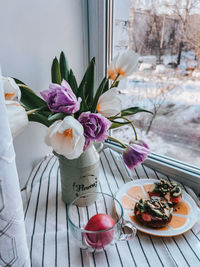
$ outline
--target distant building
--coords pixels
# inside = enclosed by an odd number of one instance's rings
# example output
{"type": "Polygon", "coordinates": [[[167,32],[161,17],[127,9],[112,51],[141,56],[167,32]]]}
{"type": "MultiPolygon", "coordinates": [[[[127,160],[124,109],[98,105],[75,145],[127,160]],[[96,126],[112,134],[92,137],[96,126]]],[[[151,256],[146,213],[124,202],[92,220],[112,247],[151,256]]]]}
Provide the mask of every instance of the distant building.
{"type": "MultiPolygon", "coordinates": [[[[154,14],[147,10],[138,10],[131,13],[130,19],[127,21],[119,20],[115,19],[115,28],[114,37],[115,51],[117,52],[129,48],[139,53],[143,56],[148,55],[153,55],[157,57],[157,63],[162,63],[162,55],[168,55],[166,54],[175,55],[180,54],[182,50],[187,51],[195,48],[191,46],[191,42],[188,42],[181,37],[181,24],[180,20],[172,15],[162,14],[154,14]]],[[[191,15],[190,20],[196,21],[200,20],[200,15],[191,15]]]]}

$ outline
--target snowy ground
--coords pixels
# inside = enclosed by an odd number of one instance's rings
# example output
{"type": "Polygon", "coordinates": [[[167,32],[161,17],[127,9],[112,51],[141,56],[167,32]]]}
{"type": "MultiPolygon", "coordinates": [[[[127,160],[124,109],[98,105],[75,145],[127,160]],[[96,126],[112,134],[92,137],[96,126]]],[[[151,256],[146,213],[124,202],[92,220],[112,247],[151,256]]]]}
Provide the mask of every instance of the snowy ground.
{"type": "MultiPolygon", "coordinates": [[[[191,72],[183,68],[178,70],[170,69],[166,69],[164,73],[157,73],[153,70],[134,73],[134,74],[127,82],[126,90],[121,90],[121,96],[125,107],[129,106],[138,106],[143,107],[149,110],[153,110],[153,107],[162,103],[157,115],[148,134],[146,132],[148,126],[151,119],[152,115],[145,113],[141,113],[131,117],[132,118],[138,130],[140,138],[146,141],[149,145],[152,151],[172,157],[196,166],[200,167],[200,78],[193,77],[191,72]]],[[[128,143],[134,137],[132,129],[128,126],[119,128],[113,131],[114,136],[128,143]]]]}

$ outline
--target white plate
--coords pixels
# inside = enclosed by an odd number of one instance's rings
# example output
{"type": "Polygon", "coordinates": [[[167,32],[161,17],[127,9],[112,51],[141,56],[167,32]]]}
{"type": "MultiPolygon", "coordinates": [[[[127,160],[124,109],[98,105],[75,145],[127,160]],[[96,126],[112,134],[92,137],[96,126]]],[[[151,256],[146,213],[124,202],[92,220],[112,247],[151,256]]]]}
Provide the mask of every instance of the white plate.
{"type": "MultiPolygon", "coordinates": [[[[134,217],[132,217],[136,226],[138,230],[151,235],[167,237],[172,236],[176,236],[184,233],[191,229],[197,221],[198,217],[198,212],[196,204],[192,198],[183,190],[182,199],[181,201],[185,202],[188,206],[189,207],[189,211],[187,215],[175,214],[173,211],[172,220],[178,217],[183,217],[186,219],[185,223],[181,226],[176,228],[172,228],[169,224],[167,227],[158,229],[153,229],[145,226],[138,222],[134,220],[134,217]]],[[[126,195],[131,199],[135,201],[139,201],[134,198],[127,195],[127,193],[129,189],[136,186],[140,186],[141,187],[144,194],[145,194],[146,198],[149,198],[148,194],[145,191],[143,187],[144,185],[153,184],[156,182],[159,182],[159,180],[151,179],[142,179],[138,180],[132,181],[126,184],[119,189],[116,194],[116,197],[120,202],[122,205],[122,198],[126,195]]],[[[131,219],[130,214],[134,215],[134,214],[133,210],[129,209],[124,209],[124,207],[123,206],[125,217],[125,219],[131,221],[131,219]]]]}

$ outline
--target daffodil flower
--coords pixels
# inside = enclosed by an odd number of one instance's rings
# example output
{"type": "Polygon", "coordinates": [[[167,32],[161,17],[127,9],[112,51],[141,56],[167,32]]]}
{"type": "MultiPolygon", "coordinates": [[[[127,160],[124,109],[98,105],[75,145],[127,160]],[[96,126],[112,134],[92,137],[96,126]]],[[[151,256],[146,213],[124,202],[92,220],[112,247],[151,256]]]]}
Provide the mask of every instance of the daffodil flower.
{"type": "Polygon", "coordinates": [[[108,118],[111,117],[113,117],[121,112],[122,107],[122,103],[121,100],[118,96],[118,92],[116,88],[112,88],[100,96],[100,97],[97,104],[96,111],[102,115],[108,118]]]}
{"type": "Polygon", "coordinates": [[[45,139],[45,141],[48,146],[52,146],[55,152],[64,156],[69,159],[73,159],[77,158],[82,154],[85,142],[84,131],[83,126],[75,119],[71,116],[66,116],[63,120],[59,120],[55,122],[48,128],[47,133],[45,139]]]}
{"type": "Polygon", "coordinates": [[[21,93],[20,89],[16,83],[13,78],[9,77],[2,77],[3,87],[4,92],[5,100],[17,100],[19,101],[21,97],[21,93]]]}
{"type": "Polygon", "coordinates": [[[28,119],[27,114],[25,110],[18,102],[14,101],[6,100],[8,101],[5,101],[8,118],[9,123],[11,131],[13,138],[14,138],[22,132],[27,125],[28,123],[28,119]]]}
{"type": "Polygon", "coordinates": [[[132,74],[137,68],[138,64],[139,54],[135,53],[134,51],[128,50],[127,51],[122,53],[115,56],[110,64],[107,69],[108,77],[110,79],[115,81],[116,80],[120,80],[132,74]]]}

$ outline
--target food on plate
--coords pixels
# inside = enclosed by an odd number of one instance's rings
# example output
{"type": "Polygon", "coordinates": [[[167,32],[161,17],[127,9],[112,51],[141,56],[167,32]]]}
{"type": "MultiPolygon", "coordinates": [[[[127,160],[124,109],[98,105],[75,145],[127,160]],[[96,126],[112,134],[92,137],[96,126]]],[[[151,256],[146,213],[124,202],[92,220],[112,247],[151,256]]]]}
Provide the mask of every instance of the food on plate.
{"type": "Polygon", "coordinates": [[[154,183],[152,190],[148,191],[148,193],[150,197],[155,196],[157,196],[165,198],[170,206],[176,205],[181,199],[182,195],[182,190],[180,186],[175,182],[174,181],[170,182],[166,180],[160,180],[160,182],[156,183],[154,183]]]}
{"type": "Polygon", "coordinates": [[[169,223],[169,225],[172,226],[170,227],[174,229],[182,227],[186,222],[187,220],[187,218],[174,215],[173,214],[172,219],[169,223]]]}
{"type": "Polygon", "coordinates": [[[190,211],[190,209],[188,205],[185,201],[180,201],[174,208],[173,213],[175,214],[188,215],[190,211]]]}
{"type": "Polygon", "coordinates": [[[144,225],[154,228],[160,228],[165,226],[171,221],[173,208],[170,208],[166,200],[164,199],[140,199],[138,203],[136,203],[134,211],[136,219],[144,225]]]}
{"type": "Polygon", "coordinates": [[[141,198],[145,198],[146,196],[143,191],[141,186],[135,186],[131,187],[128,191],[127,194],[137,200],[140,200],[141,198]]]}
{"type": "Polygon", "coordinates": [[[103,248],[107,245],[113,240],[114,236],[114,229],[112,228],[116,223],[111,216],[110,216],[106,214],[97,214],[93,216],[92,216],[86,225],[84,229],[88,231],[92,231],[91,233],[87,233],[85,235],[87,241],[89,245],[95,248],[99,249],[103,248]],[[96,231],[101,231],[103,232],[96,233],[96,231]],[[103,231],[108,229],[111,228],[111,229],[107,231],[103,231]],[[93,232],[94,230],[94,233],[92,233],[93,232]]]}
{"type": "Polygon", "coordinates": [[[126,195],[125,194],[122,198],[121,203],[122,201],[122,205],[124,209],[132,209],[133,210],[135,206],[136,201],[135,201],[126,195]]]}

